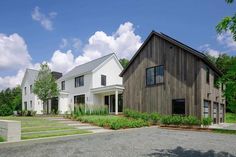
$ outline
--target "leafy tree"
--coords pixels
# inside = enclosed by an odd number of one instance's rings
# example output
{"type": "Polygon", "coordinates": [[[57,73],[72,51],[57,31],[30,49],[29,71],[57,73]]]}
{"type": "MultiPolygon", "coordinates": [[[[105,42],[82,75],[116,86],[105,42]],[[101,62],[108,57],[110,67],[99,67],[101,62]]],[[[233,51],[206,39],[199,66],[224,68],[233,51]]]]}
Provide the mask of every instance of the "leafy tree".
{"type": "Polygon", "coordinates": [[[119,60],[121,64],[123,67],[124,68],[126,68],[129,62],[129,60],[124,58],[119,60]]]}
{"type": "MultiPolygon", "coordinates": [[[[231,31],[232,35],[233,33],[233,38],[236,42],[236,13],[232,16],[228,16],[222,19],[222,20],[216,27],[217,32],[220,33],[227,31],[231,31]]],[[[224,0],[227,2],[225,3],[231,4],[235,1],[233,0],[224,0]]]]}
{"type": "Polygon", "coordinates": [[[37,95],[39,99],[43,101],[44,108],[44,112],[45,111],[48,113],[47,107],[48,108],[47,100],[54,97],[58,96],[59,92],[58,88],[57,87],[57,83],[56,83],[54,78],[51,73],[51,71],[46,62],[45,64],[41,64],[41,69],[40,69],[36,80],[34,84],[33,90],[34,94],[36,94],[37,95]]]}
{"type": "Polygon", "coordinates": [[[0,116],[5,116],[10,115],[16,110],[20,110],[21,108],[21,102],[22,104],[21,95],[21,89],[18,85],[17,87],[12,89],[8,88],[4,90],[3,89],[0,93],[0,116]]]}
{"type": "Polygon", "coordinates": [[[236,113],[236,62],[234,62],[229,68],[229,69],[226,73],[221,79],[221,80],[226,86],[226,90],[225,88],[224,94],[227,99],[228,104],[228,108],[233,112],[236,113]]]}
{"type": "Polygon", "coordinates": [[[206,55],[211,62],[216,63],[217,58],[211,55],[207,52],[203,53],[206,55]]]}

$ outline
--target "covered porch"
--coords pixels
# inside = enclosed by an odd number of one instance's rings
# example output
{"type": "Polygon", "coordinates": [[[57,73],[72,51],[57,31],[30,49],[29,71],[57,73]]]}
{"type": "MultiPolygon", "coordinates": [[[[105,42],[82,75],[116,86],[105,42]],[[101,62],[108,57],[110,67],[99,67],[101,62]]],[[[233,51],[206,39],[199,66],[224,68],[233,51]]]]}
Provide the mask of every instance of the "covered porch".
{"type": "Polygon", "coordinates": [[[95,103],[97,99],[99,103],[100,102],[102,103],[100,104],[107,105],[109,109],[109,113],[112,114],[118,115],[118,114],[123,112],[123,93],[124,87],[121,85],[112,85],[110,86],[106,86],[97,88],[93,88],[92,87],[91,92],[93,95],[93,100],[95,103]]]}

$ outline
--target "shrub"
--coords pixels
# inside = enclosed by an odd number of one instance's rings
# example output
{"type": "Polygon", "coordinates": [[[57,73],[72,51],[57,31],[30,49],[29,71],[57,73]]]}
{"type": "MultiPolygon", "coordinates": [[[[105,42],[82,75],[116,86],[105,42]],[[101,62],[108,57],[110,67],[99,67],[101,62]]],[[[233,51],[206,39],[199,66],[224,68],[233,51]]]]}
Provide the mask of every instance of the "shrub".
{"type": "Polygon", "coordinates": [[[210,117],[206,117],[208,118],[203,118],[202,121],[202,125],[205,127],[209,126],[210,124],[211,126],[212,120],[210,117]]]}
{"type": "Polygon", "coordinates": [[[0,142],[4,142],[5,141],[3,137],[0,136],[0,142]]]}
{"type": "Polygon", "coordinates": [[[37,112],[32,110],[23,110],[21,111],[17,111],[18,115],[21,116],[35,116],[37,112]]]}
{"type": "Polygon", "coordinates": [[[196,125],[201,125],[201,121],[197,118],[192,116],[188,116],[186,117],[182,117],[182,125],[191,125],[189,126],[196,125]]]}
{"type": "Polygon", "coordinates": [[[169,115],[167,116],[165,116],[161,117],[161,123],[167,125],[191,125],[189,126],[196,125],[200,125],[201,123],[202,122],[195,117],[191,116],[182,117],[184,116],[172,115],[174,116],[169,115]]]}
{"type": "Polygon", "coordinates": [[[107,115],[108,113],[108,107],[104,105],[90,105],[90,106],[83,104],[79,104],[81,105],[77,105],[74,110],[74,113],[72,113],[76,116],[87,115],[107,115]]]}
{"type": "Polygon", "coordinates": [[[10,105],[4,104],[0,104],[0,116],[8,116],[13,114],[13,110],[11,109],[10,105]]]}
{"type": "Polygon", "coordinates": [[[83,116],[77,117],[77,121],[78,120],[85,123],[91,123],[95,125],[97,125],[101,127],[105,127],[116,130],[118,129],[127,128],[134,128],[138,127],[147,126],[148,124],[147,122],[141,119],[133,119],[125,117],[113,116],[101,116],[103,115],[97,116],[92,115],[90,116],[83,116]]]}
{"type": "Polygon", "coordinates": [[[159,114],[154,112],[149,114],[150,113],[143,112],[145,113],[143,113],[136,111],[128,109],[125,109],[124,112],[123,112],[126,117],[128,117],[136,119],[143,119],[141,120],[152,122],[150,123],[155,124],[160,120],[160,116],[159,114]]]}

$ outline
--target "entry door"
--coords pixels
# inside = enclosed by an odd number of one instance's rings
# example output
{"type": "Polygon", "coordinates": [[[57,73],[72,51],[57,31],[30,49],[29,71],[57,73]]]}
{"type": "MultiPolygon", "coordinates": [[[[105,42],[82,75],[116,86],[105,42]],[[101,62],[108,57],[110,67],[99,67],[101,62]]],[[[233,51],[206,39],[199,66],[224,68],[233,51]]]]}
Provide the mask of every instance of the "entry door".
{"type": "Polygon", "coordinates": [[[214,103],[213,106],[213,122],[214,124],[218,123],[218,116],[219,118],[218,112],[219,114],[218,109],[218,103],[214,103]]]}
{"type": "Polygon", "coordinates": [[[115,112],[115,95],[110,95],[110,112],[115,112]]]}

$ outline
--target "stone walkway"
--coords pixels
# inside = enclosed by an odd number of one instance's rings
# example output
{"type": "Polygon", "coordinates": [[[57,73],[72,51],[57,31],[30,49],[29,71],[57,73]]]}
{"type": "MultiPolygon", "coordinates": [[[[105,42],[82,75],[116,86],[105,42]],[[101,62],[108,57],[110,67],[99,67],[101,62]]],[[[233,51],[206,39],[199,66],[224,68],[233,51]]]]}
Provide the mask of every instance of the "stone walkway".
{"type": "Polygon", "coordinates": [[[71,126],[75,128],[81,130],[85,130],[93,132],[91,133],[96,133],[109,132],[113,130],[103,128],[101,127],[96,126],[86,123],[82,123],[78,121],[75,121],[61,117],[51,117],[47,119],[52,120],[59,122],[60,123],[68,124],[66,125],[71,126]]]}

